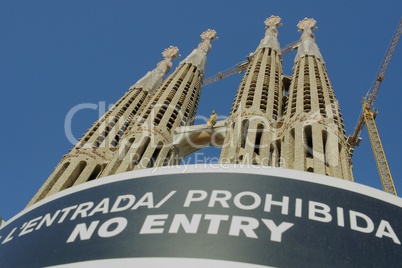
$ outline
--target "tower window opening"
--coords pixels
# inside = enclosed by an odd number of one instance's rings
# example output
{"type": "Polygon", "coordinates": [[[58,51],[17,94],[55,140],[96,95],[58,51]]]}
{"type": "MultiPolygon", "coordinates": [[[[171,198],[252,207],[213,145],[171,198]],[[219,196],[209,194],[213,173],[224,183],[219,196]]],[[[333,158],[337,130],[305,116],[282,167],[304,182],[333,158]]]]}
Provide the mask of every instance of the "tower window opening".
{"type": "Polygon", "coordinates": [[[258,124],[256,133],[256,137],[254,151],[257,155],[260,155],[261,140],[264,129],[264,128],[263,124],[258,124]]]}
{"type": "Polygon", "coordinates": [[[169,130],[173,129],[172,128],[175,123],[178,113],[178,111],[177,106],[173,111],[168,121],[167,125],[166,125],[169,130]]]}
{"type": "Polygon", "coordinates": [[[241,129],[241,134],[240,132],[241,138],[241,148],[245,148],[247,140],[249,124],[249,120],[245,120],[242,122],[241,129]]]}
{"type": "Polygon", "coordinates": [[[58,180],[70,164],[70,162],[67,162],[62,165],[62,166],[55,175],[54,178],[54,180],[53,185],[54,183],[54,182],[58,180]]]}
{"type": "Polygon", "coordinates": [[[57,181],[63,174],[67,168],[70,164],[70,162],[67,162],[62,165],[54,176],[49,182],[47,186],[45,191],[42,192],[38,200],[42,199],[46,196],[57,181]]]}
{"type": "Polygon", "coordinates": [[[145,137],[143,140],[141,145],[139,146],[137,151],[133,158],[131,164],[132,162],[132,167],[131,167],[132,169],[134,165],[135,166],[139,165],[144,154],[150,142],[150,137],[145,137]]]}
{"type": "Polygon", "coordinates": [[[344,166],[343,165],[341,158],[342,160],[342,158],[345,154],[345,147],[340,143],[338,143],[338,152],[341,157],[338,158],[338,163],[336,163],[340,166],[339,167],[342,175],[343,174],[345,177],[348,172],[347,168],[344,166]]]}
{"type": "Polygon", "coordinates": [[[304,133],[305,149],[305,153],[307,158],[313,158],[313,148],[312,131],[312,126],[310,125],[304,127],[304,133]]]}
{"type": "Polygon", "coordinates": [[[311,102],[310,89],[308,84],[308,87],[304,89],[303,103],[304,107],[304,112],[310,112],[311,110],[311,102]]]}
{"type": "Polygon", "coordinates": [[[91,181],[97,178],[100,173],[102,169],[101,165],[96,165],[96,166],[93,171],[89,177],[87,181],[91,181]]]}
{"type": "Polygon", "coordinates": [[[134,117],[134,115],[132,112],[124,123],[120,128],[120,129],[115,136],[112,142],[111,143],[112,146],[117,146],[119,142],[123,136],[128,126],[134,117]]]}
{"type": "Polygon", "coordinates": [[[150,168],[154,166],[163,147],[163,143],[161,142],[159,142],[153,153],[147,166],[147,168],[150,168]]]}
{"type": "Polygon", "coordinates": [[[296,159],[295,158],[295,129],[293,128],[290,132],[289,150],[289,151],[291,155],[291,163],[289,164],[293,165],[294,164],[296,159]]]}
{"type": "Polygon", "coordinates": [[[123,161],[130,149],[132,144],[134,143],[135,138],[130,138],[126,143],[124,139],[123,142],[122,142],[118,152],[118,156],[115,163],[113,164],[112,168],[108,174],[107,175],[115,174],[117,170],[123,161]]]}
{"type": "Polygon", "coordinates": [[[87,165],[86,161],[80,161],[79,163],[70,175],[63,185],[61,190],[71,187],[75,182],[81,174],[87,165]]]}
{"type": "Polygon", "coordinates": [[[172,165],[173,164],[178,164],[178,161],[176,160],[179,160],[177,156],[177,155],[174,154],[174,150],[176,149],[172,148],[168,151],[168,152],[166,156],[163,161],[163,166],[168,166],[172,161],[172,159],[177,161],[173,161],[172,165]]]}
{"type": "Polygon", "coordinates": [[[322,131],[323,148],[323,160],[326,166],[328,167],[329,165],[327,157],[327,141],[328,135],[326,131],[324,131],[326,130],[322,131]]]}
{"type": "Polygon", "coordinates": [[[284,97],[283,95],[282,103],[283,103],[281,111],[281,115],[284,115],[286,112],[288,104],[288,97],[286,94],[284,97]]]}
{"type": "Polygon", "coordinates": [[[269,153],[268,166],[273,166],[273,159],[274,151],[274,147],[271,143],[270,146],[269,153]]]}
{"type": "Polygon", "coordinates": [[[278,139],[278,141],[276,141],[277,157],[277,167],[280,167],[281,165],[281,143],[278,139]]]}

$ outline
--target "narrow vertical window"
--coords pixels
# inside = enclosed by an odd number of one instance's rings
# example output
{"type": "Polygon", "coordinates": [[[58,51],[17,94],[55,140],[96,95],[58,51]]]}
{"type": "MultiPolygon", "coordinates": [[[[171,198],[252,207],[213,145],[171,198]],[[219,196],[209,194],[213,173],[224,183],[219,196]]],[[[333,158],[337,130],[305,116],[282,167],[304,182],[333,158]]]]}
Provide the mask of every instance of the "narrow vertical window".
{"type": "Polygon", "coordinates": [[[304,127],[304,135],[305,149],[306,157],[309,158],[313,158],[313,148],[312,131],[312,126],[310,125],[304,127]]]}
{"type": "Polygon", "coordinates": [[[132,160],[132,165],[134,165],[130,168],[134,168],[132,167],[138,165],[141,163],[141,160],[146,150],[147,149],[150,142],[150,137],[145,137],[142,142],[142,143],[138,148],[138,150],[134,156],[132,160]]]}
{"type": "Polygon", "coordinates": [[[271,143],[270,145],[269,154],[268,166],[273,166],[273,161],[274,147],[271,143]]]}
{"type": "Polygon", "coordinates": [[[241,138],[241,148],[245,148],[246,145],[248,132],[249,122],[248,120],[244,120],[242,123],[241,128],[241,134],[240,132],[241,138]]]}
{"type": "Polygon", "coordinates": [[[256,133],[256,137],[254,151],[257,155],[260,155],[261,140],[264,129],[264,126],[262,124],[258,124],[256,133]]]}
{"type": "Polygon", "coordinates": [[[328,167],[329,166],[327,152],[327,133],[326,131],[322,131],[323,148],[323,160],[325,164],[328,167]]]}
{"type": "Polygon", "coordinates": [[[163,147],[163,143],[161,142],[159,142],[153,153],[147,166],[147,168],[150,168],[154,166],[163,147]]]}
{"type": "Polygon", "coordinates": [[[40,197],[41,198],[37,200],[39,200],[45,197],[49,192],[56,182],[58,181],[65,171],[70,164],[70,162],[67,162],[62,165],[54,176],[49,182],[45,190],[41,193],[40,197]]]}
{"type": "Polygon", "coordinates": [[[81,161],[76,167],[70,175],[64,184],[61,190],[71,187],[75,182],[81,174],[87,165],[86,161],[81,161]]]}
{"type": "Polygon", "coordinates": [[[135,139],[133,137],[126,142],[126,140],[124,139],[120,146],[118,153],[118,156],[114,163],[112,168],[111,169],[108,173],[108,175],[110,175],[115,174],[117,170],[120,166],[127,154],[130,149],[132,144],[133,144],[135,139]]]}
{"type": "Polygon", "coordinates": [[[91,181],[97,178],[100,173],[102,169],[101,165],[97,164],[99,165],[96,165],[96,166],[89,177],[87,181],[91,181]]]}
{"type": "Polygon", "coordinates": [[[290,159],[291,163],[291,165],[294,165],[295,161],[295,129],[293,129],[290,131],[289,146],[289,151],[291,155],[290,159]]]}
{"type": "Polygon", "coordinates": [[[173,154],[172,149],[170,149],[167,155],[164,160],[162,165],[164,166],[168,166],[170,161],[173,154]]]}
{"type": "Polygon", "coordinates": [[[281,143],[280,141],[276,141],[277,155],[277,167],[280,167],[281,165],[281,143]]]}

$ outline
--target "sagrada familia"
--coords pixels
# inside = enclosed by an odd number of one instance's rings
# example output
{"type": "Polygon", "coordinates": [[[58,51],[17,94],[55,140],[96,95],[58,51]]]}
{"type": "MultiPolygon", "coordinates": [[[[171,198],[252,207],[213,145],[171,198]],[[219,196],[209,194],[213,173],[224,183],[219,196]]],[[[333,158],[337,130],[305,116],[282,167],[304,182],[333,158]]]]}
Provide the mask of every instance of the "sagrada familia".
{"type": "Polygon", "coordinates": [[[157,66],[138,81],[98,120],[93,124],[74,147],[64,156],[46,181],[29,203],[31,205],[48,196],[73,186],[110,175],[134,170],[165,166],[178,165],[182,158],[206,146],[211,145],[221,147],[220,163],[225,164],[240,164],[270,166],[316,173],[346,180],[353,181],[351,158],[339,106],[329,79],[324,60],[315,41],[315,37],[311,30],[316,29],[316,20],[307,18],[299,22],[297,26],[302,33],[291,76],[283,75],[281,49],[279,44],[277,27],[281,25],[279,16],[272,16],[265,21],[266,29],[265,35],[256,49],[249,58],[249,64],[235,96],[229,117],[218,122],[214,112],[206,124],[193,125],[203,84],[207,55],[211,48],[211,42],[216,39],[216,31],[206,30],[201,36],[202,41],[178,66],[171,74],[167,75],[172,66],[172,61],[180,56],[176,47],[169,47],[162,52],[163,59],[157,66]]]}

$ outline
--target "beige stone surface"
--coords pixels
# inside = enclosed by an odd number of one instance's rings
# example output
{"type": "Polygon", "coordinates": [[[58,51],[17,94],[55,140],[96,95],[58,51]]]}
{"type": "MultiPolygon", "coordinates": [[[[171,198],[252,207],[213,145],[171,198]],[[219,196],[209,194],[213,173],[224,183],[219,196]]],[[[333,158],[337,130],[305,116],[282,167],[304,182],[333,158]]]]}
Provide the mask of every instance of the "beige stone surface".
{"type": "Polygon", "coordinates": [[[180,160],[187,155],[207,146],[221,147],[220,163],[240,163],[292,169],[316,173],[353,181],[352,164],[339,106],[334,94],[323,59],[311,31],[315,29],[316,21],[312,19],[304,19],[297,25],[302,32],[301,43],[295,59],[292,78],[283,74],[277,27],[281,25],[279,16],[272,16],[265,21],[266,29],[265,35],[253,55],[236,94],[230,115],[226,120],[216,121],[217,115],[213,113],[205,125],[193,126],[201,91],[207,55],[211,48],[211,41],[217,39],[215,30],[207,30],[201,36],[202,42],[179,65],[167,78],[162,80],[172,66],[172,60],[178,57],[178,48],[170,47],[162,53],[164,58],[155,68],[134,84],[110,110],[91,126],[76,145],[65,155],[28,205],[32,204],[50,195],[82,183],[109,175],[133,170],[178,164],[180,160]]]}

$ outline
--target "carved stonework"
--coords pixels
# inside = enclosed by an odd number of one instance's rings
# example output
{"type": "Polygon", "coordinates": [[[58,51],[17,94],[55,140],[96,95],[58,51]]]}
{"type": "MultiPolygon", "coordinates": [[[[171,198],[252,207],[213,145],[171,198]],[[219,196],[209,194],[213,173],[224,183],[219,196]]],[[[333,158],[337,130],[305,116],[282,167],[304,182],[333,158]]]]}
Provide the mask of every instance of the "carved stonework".
{"type": "Polygon", "coordinates": [[[278,36],[278,32],[276,28],[282,26],[281,22],[280,24],[281,18],[278,16],[272,16],[268,18],[264,22],[266,26],[266,31],[265,35],[272,35],[277,37],[278,36]]]}
{"type": "Polygon", "coordinates": [[[310,55],[314,56],[318,59],[319,59],[324,63],[322,56],[316,43],[315,42],[315,36],[312,32],[312,30],[316,30],[317,29],[316,25],[317,21],[311,18],[305,18],[297,24],[298,29],[299,27],[299,32],[302,32],[301,41],[297,54],[295,58],[295,62],[301,59],[301,57],[305,56],[306,55],[310,55]]]}
{"type": "Polygon", "coordinates": [[[260,49],[265,47],[274,49],[279,55],[280,53],[280,45],[279,45],[277,37],[278,37],[278,32],[277,27],[279,27],[283,25],[280,23],[281,19],[279,16],[272,16],[268,18],[267,18],[264,23],[266,27],[265,37],[261,40],[260,44],[257,49],[260,49]]]}
{"type": "Polygon", "coordinates": [[[158,63],[156,68],[148,73],[133,85],[130,89],[134,89],[135,88],[150,92],[154,92],[162,83],[164,76],[168,73],[172,66],[172,60],[181,56],[178,54],[179,50],[177,47],[170,46],[169,48],[165,49],[162,53],[164,59],[158,63]]]}
{"type": "Polygon", "coordinates": [[[200,37],[201,37],[202,41],[199,45],[198,48],[203,50],[206,52],[204,53],[208,53],[212,46],[210,45],[211,41],[218,39],[216,35],[217,35],[216,31],[214,30],[208,29],[208,30],[202,33],[200,37]]]}
{"type": "Polygon", "coordinates": [[[316,25],[317,21],[311,18],[305,18],[297,24],[297,26],[299,29],[299,31],[303,32],[301,38],[302,41],[306,40],[308,38],[315,40],[315,37],[313,33],[312,34],[312,30],[316,30],[317,29],[316,25]]]}
{"type": "Polygon", "coordinates": [[[212,46],[210,45],[211,41],[218,39],[217,34],[215,30],[214,30],[209,29],[204,32],[201,35],[202,42],[198,45],[197,49],[195,49],[191,52],[189,56],[186,57],[181,63],[181,64],[186,63],[190,63],[196,66],[201,70],[205,70],[206,56],[207,54],[210,50],[212,46]]]}
{"type": "Polygon", "coordinates": [[[171,46],[170,47],[165,49],[162,53],[163,57],[166,59],[174,59],[180,57],[179,53],[178,55],[179,49],[177,47],[171,46]]]}
{"type": "Polygon", "coordinates": [[[202,40],[207,40],[205,39],[213,40],[217,39],[217,34],[215,30],[207,29],[209,30],[204,31],[200,36],[202,40]]]}
{"type": "Polygon", "coordinates": [[[311,18],[305,18],[299,22],[297,26],[299,29],[304,30],[308,29],[313,30],[317,29],[316,25],[317,21],[315,19],[311,18]]]}

